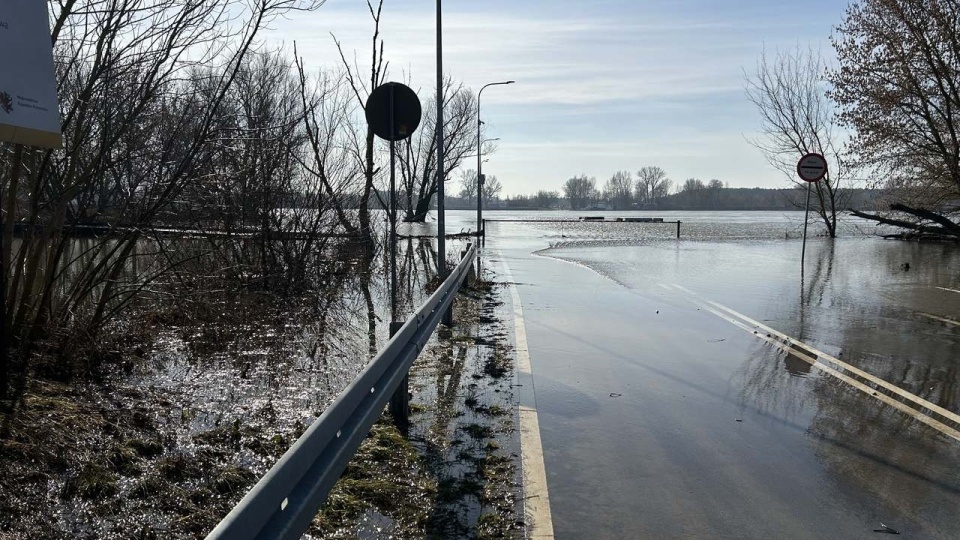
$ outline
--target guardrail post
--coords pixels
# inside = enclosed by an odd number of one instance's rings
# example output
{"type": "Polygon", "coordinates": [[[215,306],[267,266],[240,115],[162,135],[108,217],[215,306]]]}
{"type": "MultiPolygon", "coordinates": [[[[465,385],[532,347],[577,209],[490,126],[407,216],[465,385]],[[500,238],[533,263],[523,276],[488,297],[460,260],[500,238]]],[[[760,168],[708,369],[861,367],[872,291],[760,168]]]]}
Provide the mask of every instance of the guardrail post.
{"type": "MultiPolygon", "coordinates": [[[[474,283],[477,279],[478,276],[477,271],[471,263],[470,268],[465,278],[465,283],[474,283]]],[[[461,251],[460,255],[461,261],[465,258],[470,246],[468,243],[467,249],[461,251]]],[[[479,267],[479,255],[476,261],[479,267]]]]}
{"type": "MultiPolygon", "coordinates": [[[[479,250],[478,250],[476,258],[476,266],[475,268],[472,262],[466,277],[466,283],[475,283],[479,278],[480,259],[479,250]]],[[[461,253],[461,261],[466,258],[467,254],[473,246],[472,243],[468,243],[465,249],[461,253]]],[[[480,242],[478,242],[479,247],[480,242]]]]}
{"type": "Polygon", "coordinates": [[[680,229],[681,221],[679,220],[676,222],[677,228],[676,236],[678,240],[680,237],[680,229]]]}
{"type": "Polygon", "coordinates": [[[441,323],[448,327],[453,327],[453,305],[451,304],[444,313],[442,319],[441,323]]]}
{"type": "MultiPolygon", "coordinates": [[[[394,392],[390,400],[389,409],[395,423],[398,427],[403,428],[407,427],[409,420],[409,375],[405,375],[402,380],[399,386],[394,392]]],[[[390,323],[390,337],[392,338],[402,327],[404,323],[403,321],[395,321],[390,323]]]]}

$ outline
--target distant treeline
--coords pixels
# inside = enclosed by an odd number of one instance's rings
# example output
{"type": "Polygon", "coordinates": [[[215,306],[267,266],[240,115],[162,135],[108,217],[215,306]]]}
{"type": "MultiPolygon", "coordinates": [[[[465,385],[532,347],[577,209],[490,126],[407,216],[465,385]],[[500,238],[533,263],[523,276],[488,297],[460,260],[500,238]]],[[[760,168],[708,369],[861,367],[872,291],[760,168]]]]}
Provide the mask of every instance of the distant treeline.
{"type": "MultiPolygon", "coordinates": [[[[732,188],[715,185],[711,187],[688,189],[644,202],[633,201],[621,205],[597,192],[595,197],[574,202],[580,204],[572,204],[569,198],[561,196],[559,192],[541,192],[533,196],[520,195],[492,201],[488,205],[489,209],[517,210],[560,209],[655,210],[796,210],[804,207],[806,193],[805,189],[732,188]]],[[[880,202],[882,190],[866,189],[845,189],[838,199],[844,201],[846,206],[840,210],[877,210],[883,206],[880,202]]],[[[448,199],[448,209],[461,208],[456,203],[462,201],[448,199]]]]}
{"type": "MultiPolygon", "coordinates": [[[[669,195],[658,201],[652,209],[665,210],[795,210],[804,208],[806,191],[801,189],[723,188],[685,191],[669,195]]],[[[861,189],[844,190],[843,200],[847,202],[847,207],[842,209],[873,210],[878,209],[877,202],[881,194],[881,190],[861,189]]]]}

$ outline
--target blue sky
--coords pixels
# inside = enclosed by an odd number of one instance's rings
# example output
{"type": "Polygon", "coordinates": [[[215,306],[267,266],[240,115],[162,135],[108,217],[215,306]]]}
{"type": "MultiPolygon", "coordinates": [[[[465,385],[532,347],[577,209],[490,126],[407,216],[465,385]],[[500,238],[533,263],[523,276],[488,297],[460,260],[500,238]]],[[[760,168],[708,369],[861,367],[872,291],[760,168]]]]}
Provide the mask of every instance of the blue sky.
{"type": "MultiPolygon", "coordinates": [[[[661,165],[676,183],[691,177],[720,179],[734,187],[776,187],[786,185],[783,176],[769,166],[747,139],[758,135],[759,117],[744,96],[744,71],[753,72],[760,51],[812,46],[832,58],[829,38],[833,27],[841,21],[846,1],[810,0],[803,2],[779,0],[613,0],[591,1],[502,0],[465,2],[444,1],[444,71],[476,90],[488,82],[515,79],[515,85],[487,88],[482,96],[482,114],[490,137],[499,137],[498,149],[484,166],[484,172],[499,177],[507,194],[531,193],[541,189],[559,190],[566,178],[583,173],[597,178],[600,185],[619,169],[634,171],[645,165],[661,165]]],[[[365,0],[329,0],[317,13],[294,13],[288,20],[274,22],[270,40],[297,41],[299,52],[312,67],[335,66],[339,61],[330,32],[369,66],[371,22],[365,0]]],[[[424,102],[435,90],[435,2],[431,0],[385,0],[381,25],[391,80],[409,80],[424,102]]]]}

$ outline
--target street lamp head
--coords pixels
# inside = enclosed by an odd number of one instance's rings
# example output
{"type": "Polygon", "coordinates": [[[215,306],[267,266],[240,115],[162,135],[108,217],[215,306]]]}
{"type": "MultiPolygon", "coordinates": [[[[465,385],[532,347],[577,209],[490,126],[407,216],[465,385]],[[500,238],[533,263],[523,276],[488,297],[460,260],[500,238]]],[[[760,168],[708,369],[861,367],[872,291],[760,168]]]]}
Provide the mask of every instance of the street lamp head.
{"type": "MultiPolygon", "coordinates": [[[[477,94],[476,104],[477,114],[477,213],[477,230],[480,237],[484,236],[482,213],[482,193],[483,185],[482,164],[487,161],[482,156],[481,126],[484,124],[480,118],[480,100],[483,90],[490,86],[499,85],[514,84],[515,80],[489,83],[481,87],[477,94]]],[[[498,137],[493,139],[488,139],[488,141],[498,140],[498,137]]]]}
{"type": "Polygon", "coordinates": [[[478,93],[478,97],[481,93],[482,95],[483,90],[490,86],[501,85],[512,84],[516,82],[513,80],[509,80],[507,81],[493,82],[483,85],[478,93]]]}

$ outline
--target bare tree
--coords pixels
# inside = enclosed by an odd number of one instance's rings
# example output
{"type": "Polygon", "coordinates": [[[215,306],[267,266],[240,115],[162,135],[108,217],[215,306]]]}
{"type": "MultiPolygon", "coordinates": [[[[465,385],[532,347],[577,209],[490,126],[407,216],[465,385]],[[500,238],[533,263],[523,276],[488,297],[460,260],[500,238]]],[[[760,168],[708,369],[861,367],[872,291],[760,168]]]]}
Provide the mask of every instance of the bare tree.
{"type": "Polygon", "coordinates": [[[799,179],[796,172],[796,162],[805,154],[815,152],[824,155],[830,163],[826,177],[814,185],[815,210],[831,238],[836,237],[838,213],[845,209],[846,193],[840,188],[850,174],[843,157],[843,137],[835,118],[832,105],[825,93],[825,65],[820,55],[811,49],[804,51],[798,47],[792,50],[778,53],[771,59],[763,52],[758,61],[756,73],[746,81],[746,94],[761,115],[762,138],[750,141],[762,152],[769,163],[783,173],[790,183],[805,188],[805,182],[799,179]]]}
{"type": "Polygon", "coordinates": [[[638,203],[643,204],[649,203],[654,204],[669,194],[670,182],[666,172],[661,168],[657,166],[645,166],[638,170],[635,188],[635,195],[638,203]]]}
{"type": "Polygon", "coordinates": [[[302,164],[308,173],[319,182],[324,198],[323,203],[335,212],[339,225],[350,235],[361,235],[358,227],[354,225],[344,207],[344,203],[355,184],[356,178],[362,171],[356,160],[351,164],[349,158],[355,156],[348,150],[355,141],[350,123],[350,109],[344,86],[337,74],[330,75],[321,73],[312,85],[304,70],[303,62],[295,53],[295,60],[299,78],[299,88],[302,120],[310,148],[310,159],[302,164]]]}
{"type": "Polygon", "coordinates": [[[475,169],[468,169],[466,170],[461,170],[459,182],[460,184],[460,189],[459,196],[467,203],[476,203],[477,185],[477,174],[475,169]]]}
{"type": "Polygon", "coordinates": [[[615,209],[620,210],[629,209],[632,203],[634,188],[632,174],[628,171],[618,171],[609,179],[605,187],[606,196],[613,204],[615,209]]]}
{"type": "MultiPolygon", "coordinates": [[[[401,203],[405,212],[405,222],[424,222],[438,190],[436,148],[436,112],[435,99],[431,99],[423,108],[424,114],[420,127],[414,135],[406,140],[400,152],[399,164],[401,188],[401,203]]],[[[466,157],[476,150],[476,127],[474,122],[476,117],[476,99],[472,91],[448,78],[445,82],[443,90],[444,114],[444,179],[448,181],[449,175],[461,165],[466,157]]]]}
{"type": "Polygon", "coordinates": [[[8,273],[5,334],[14,338],[20,356],[25,358],[41,338],[54,339],[62,346],[76,336],[94,339],[105,324],[181,260],[170,252],[144,253],[145,232],[164,220],[174,220],[184,205],[179,198],[187,186],[208,179],[204,175],[215,158],[225,103],[262,29],[274,18],[294,10],[317,8],[320,0],[262,0],[250,4],[229,0],[74,0],[51,3],[51,38],[55,52],[64,145],[63,150],[39,151],[0,146],[0,170],[12,171],[4,179],[5,225],[1,267],[8,273]],[[106,238],[77,243],[69,232],[92,221],[112,229],[106,238]],[[12,241],[15,222],[24,229],[24,237],[15,245],[12,241]],[[153,263],[145,269],[136,264],[148,256],[153,263]]]}
{"type": "Polygon", "coordinates": [[[853,149],[856,163],[873,172],[878,178],[875,185],[889,188],[895,203],[891,208],[907,219],[860,213],[855,215],[927,233],[960,236],[957,201],[960,197],[960,47],[960,0],[865,0],[849,6],[833,42],[838,58],[838,68],[829,74],[833,89],[831,96],[840,104],[843,123],[856,132],[853,149]]]}
{"type": "Polygon", "coordinates": [[[695,178],[689,178],[683,183],[681,190],[682,192],[691,193],[702,191],[707,188],[702,180],[695,178]]]}
{"type": "Polygon", "coordinates": [[[554,207],[557,203],[560,197],[560,193],[556,191],[540,190],[533,196],[532,203],[538,208],[543,208],[548,209],[554,207]]]}
{"type": "MultiPolygon", "coordinates": [[[[383,0],[379,0],[375,9],[371,0],[367,0],[367,5],[373,24],[371,55],[371,60],[368,79],[362,75],[359,65],[355,62],[351,64],[347,59],[340,43],[334,38],[345,72],[345,76],[354,95],[357,109],[362,111],[371,92],[385,82],[389,65],[384,60],[384,44],[380,34],[380,28],[383,0]]],[[[375,189],[376,175],[380,168],[375,159],[375,135],[372,128],[364,120],[358,123],[358,133],[353,141],[353,149],[364,180],[359,193],[358,209],[359,233],[360,239],[368,244],[372,241],[372,235],[370,217],[370,202],[375,189]]]]}
{"type": "Polygon", "coordinates": [[[596,179],[582,175],[569,178],[564,185],[564,194],[568,201],[572,209],[581,209],[589,205],[590,202],[597,196],[596,179]]]}
{"type": "Polygon", "coordinates": [[[499,200],[500,194],[502,191],[502,185],[495,175],[487,175],[482,189],[483,201],[484,205],[488,205],[493,202],[499,200]]]}

